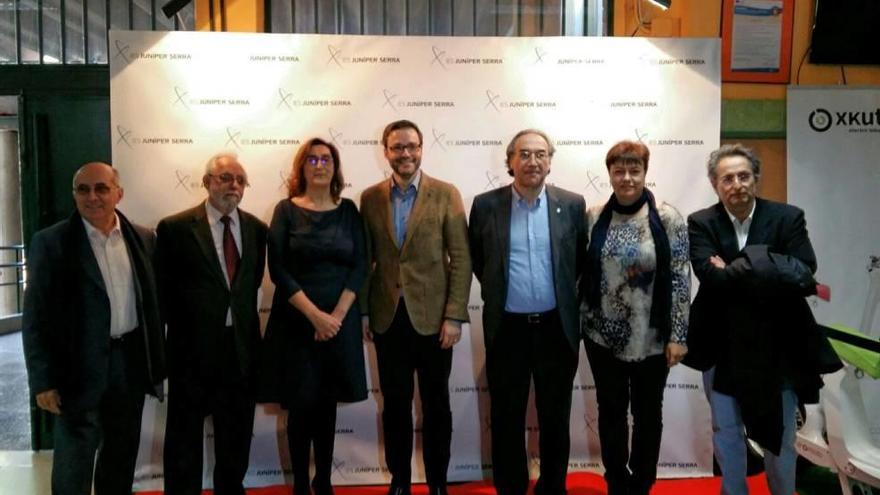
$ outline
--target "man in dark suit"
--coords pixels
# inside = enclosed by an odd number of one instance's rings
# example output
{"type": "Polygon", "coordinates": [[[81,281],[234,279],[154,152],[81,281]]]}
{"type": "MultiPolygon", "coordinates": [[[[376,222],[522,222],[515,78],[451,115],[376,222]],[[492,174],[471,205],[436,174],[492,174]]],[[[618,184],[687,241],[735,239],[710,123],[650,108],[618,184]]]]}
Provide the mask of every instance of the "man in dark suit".
{"type": "Polygon", "coordinates": [[[30,388],[40,408],[55,415],[52,494],[89,495],[93,478],[95,494],[131,494],[140,434],[141,418],[145,392],[161,398],[164,375],[163,337],[151,257],[154,244],[153,232],[130,222],[116,207],[124,195],[116,170],[107,164],[94,162],[82,166],[73,177],[73,189],[76,211],[67,219],[34,234],[28,254],[28,280],[23,313],[23,341],[30,388]]]}
{"type": "Polygon", "coordinates": [[[215,466],[213,475],[214,491],[217,495],[244,495],[243,480],[247,470],[254,418],[256,359],[260,337],[258,310],[258,292],[264,273],[267,226],[256,217],[238,208],[248,181],[246,172],[234,154],[224,153],[210,158],[202,180],[209,196],[205,203],[162,220],[158,225],[157,266],[162,297],[163,318],[167,322],[169,398],[164,454],[165,490],[168,495],[198,495],[202,488],[203,428],[206,415],[213,418],[215,466]]]}
{"type": "Polygon", "coordinates": [[[771,494],[790,495],[795,490],[795,414],[799,398],[806,402],[817,400],[820,386],[816,341],[822,342],[805,298],[815,291],[816,258],[807,233],[803,211],[796,207],[756,197],[761,163],[752,150],[738,144],[723,146],[711,154],[708,163],[708,176],[720,202],[688,217],[691,260],[701,286],[691,308],[687,364],[704,372],[704,383],[712,414],[715,455],[723,474],[722,493],[747,495],[745,431],[764,448],[765,469],[771,494]],[[801,272],[807,277],[791,277],[801,272]]]}
{"type": "Polygon", "coordinates": [[[581,196],[544,183],[555,151],[548,136],[540,130],[528,129],[517,133],[508,145],[506,163],[514,184],[478,195],[474,200],[470,214],[469,234],[474,272],[481,284],[487,373],[491,403],[492,458],[494,483],[499,495],[522,495],[526,493],[529,478],[525,439],[525,419],[530,380],[534,379],[539,428],[540,475],[535,492],[545,495],[564,494],[569,454],[569,420],[573,380],[578,362],[579,323],[578,280],[581,275],[587,242],[585,201],[581,196]]]}
{"type": "Polygon", "coordinates": [[[423,456],[430,495],[445,495],[451,442],[452,418],[448,385],[452,361],[452,347],[460,340],[462,323],[469,320],[467,305],[471,283],[471,269],[464,209],[458,190],[452,185],[430,177],[421,172],[422,134],[414,122],[400,120],[386,126],[382,139],[385,155],[393,171],[392,177],[368,188],[361,196],[361,211],[365,224],[370,269],[369,278],[359,298],[364,316],[364,337],[375,341],[380,382],[384,400],[382,416],[386,461],[393,478],[388,495],[410,495],[413,434],[412,409],[414,376],[417,372],[423,415],[423,456]]]}

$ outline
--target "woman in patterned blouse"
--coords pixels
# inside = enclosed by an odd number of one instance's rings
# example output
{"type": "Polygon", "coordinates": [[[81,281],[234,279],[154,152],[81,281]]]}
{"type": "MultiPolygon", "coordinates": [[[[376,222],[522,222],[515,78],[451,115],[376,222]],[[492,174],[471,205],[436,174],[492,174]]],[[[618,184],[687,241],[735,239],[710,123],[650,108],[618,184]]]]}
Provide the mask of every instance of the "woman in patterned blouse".
{"type": "Polygon", "coordinates": [[[640,142],[623,141],[614,145],[606,155],[606,164],[613,193],[607,203],[588,208],[588,221],[591,232],[582,310],[585,347],[595,381],[599,414],[599,433],[602,457],[609,494],[646,495],[655,481],[662,431],[662,399],[669,368],[679,363],[686,352],[690,276],[687,226],[681,216],[670,204],[656,201],[645,185],[649,156],[649,149],[640,142]],[[632,445],[630,450],[627,411],[631,404],[633,418],[632,445]]]}

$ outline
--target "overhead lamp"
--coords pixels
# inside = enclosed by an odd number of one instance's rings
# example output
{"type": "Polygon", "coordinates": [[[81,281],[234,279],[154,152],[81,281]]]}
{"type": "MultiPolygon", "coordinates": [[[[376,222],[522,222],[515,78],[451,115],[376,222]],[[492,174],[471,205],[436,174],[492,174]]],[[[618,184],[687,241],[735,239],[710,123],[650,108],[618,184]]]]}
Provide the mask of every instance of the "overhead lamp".
{"type": "Polygon", "coordinates": [[[161,9],[168,19],[173,17],[188,4],[193,0],[170,0],[161,7],[161,9]]]}
{"type": "Polygon", "coordinates": [[[672,0],[648,0],[650,3],[665,10],[666,10],[671,7],[672,0]]]}

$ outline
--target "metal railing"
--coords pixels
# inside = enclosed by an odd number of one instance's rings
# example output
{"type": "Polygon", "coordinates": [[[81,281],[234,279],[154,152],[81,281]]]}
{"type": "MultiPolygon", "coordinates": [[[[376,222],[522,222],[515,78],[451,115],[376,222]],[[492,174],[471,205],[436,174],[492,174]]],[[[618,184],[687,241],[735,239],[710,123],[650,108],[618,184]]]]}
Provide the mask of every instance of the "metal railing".
{"type": "Polygon", "coordinates": [[[0,303],[10,307],[2,308],[6,314],[0,313],[0,335],[21,329],[21,318],[22,306],[26,277],[25,273],[26,269],[25,250],[24,245],[12,245],[10,246],[0,246],[0,253],[14,251],[14,261],[8,261],[0,262],[0,303]],[[9,304],[11,298],[7,299],[6,287],[15,287],[14,305],[9,304]],[[7,272],[14,272],[14,280],[7,280],[7,272]]]}

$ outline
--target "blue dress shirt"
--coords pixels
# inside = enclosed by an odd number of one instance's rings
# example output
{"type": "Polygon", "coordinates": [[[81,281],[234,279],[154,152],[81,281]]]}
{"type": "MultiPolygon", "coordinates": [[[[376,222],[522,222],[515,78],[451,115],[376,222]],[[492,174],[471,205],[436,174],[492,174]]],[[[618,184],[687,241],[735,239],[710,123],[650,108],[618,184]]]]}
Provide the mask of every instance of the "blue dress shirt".
{"type": "Polygon", "coordinates": [[[405,241],[408,220],[417,195],[421,176],[421,171],[417,171],[414,179],[405,191],[400,188],[392,176],[391,198],[392,208],[392,216],[394,225],[397,244],[400,249],[405,241]]]}
{"type": "Polygon", "coordinates": [[[511,221],[510,226],[510,250],[507,293],[505,311],[513,313],[534,313],[550,311],[556,307],[555,289],[553,276],[548,207],[545,186],[532,205],[512,187],[511,221]]]}

